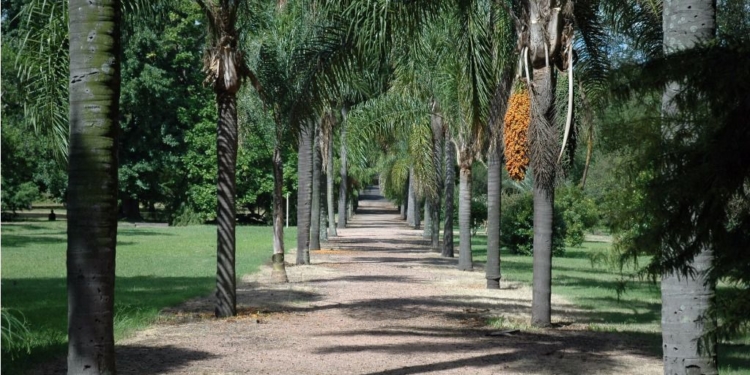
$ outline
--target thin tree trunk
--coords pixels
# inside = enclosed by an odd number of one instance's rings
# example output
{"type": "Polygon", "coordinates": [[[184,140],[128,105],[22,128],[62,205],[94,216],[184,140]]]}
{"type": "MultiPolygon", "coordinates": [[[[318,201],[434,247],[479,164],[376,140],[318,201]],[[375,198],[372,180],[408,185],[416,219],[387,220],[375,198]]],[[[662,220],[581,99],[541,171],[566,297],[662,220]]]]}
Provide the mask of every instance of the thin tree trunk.
{"type": "MultiPolygon", "coordinates": [[[[326,197],[327,199],[327,185],[324,189],[322,185],[320,189],[319,199],[320,213],[319,238],[321,242],[328,242],[328,215],[326,197]]],[[[325,184],[326,180],[321,178],[321,184],[325,184]]]]}
{"type": "Polygon", "coordinates": [[[297,253],[296,264],[301,265],[306,264],[310,264],[310,256],[309,252],[310,238],[311,205],[312,191],[311,187],[312,173],[312,141],[314,129],[311,123],[305,121],[300,130],[298,136],[299,143],[298,150],[298,177],[297,210],[297,253]]]}
{"type": "Polygon", "coordinates": [[[488,168],[487,207],[488,211],[487,224],[487,249],[486,276],[488,289],[499,289],[501,276],[500,263],[500,221],[501,203],[502,149],[498,143],[489,153],[488,168]]]}
{"type": "Polygon", "coordinates": [[[445,166],[446,170],[445,175],[445,218],[444,223],[443,246],[441,255],[444,257],[454,257],[453,230],[454,201],[455,179],[455,165],[456,157],[455,146],[450,140],[448,135],[446,135],[445,146],[445,166]]]}
{"type": "Polygon", "coordinates": [[[432,238],[432,210],[429,199],[425,199],[424,208],[425,213],[425,217],[423,231],[423,238],[429,239],[432,238]]]}
{"type": "MultiPolygon", "coordinates": [[[[326,177],[326,195],[328,219],[328,237],[336,237],[337,235],[335,216],[334,189],[334,173],[333,169],[334,167],[333,136],[333,132],[330,131],[326,140],[327,144],[326,177]]],[[[331,116],[331,120],[336,117],[331,116]]],[[[329,126],[333,127],[333,123],[329,126]]]]}
{"type": "Polygon", "coordinates": [[[217,99],[219,110],[217,145],[218,173],[218,187],[217,230],[218,234],[217,245],[217,302],[215,313],[217,317],[236,316],[236,289],[235,256],[236,241],[235,236],[236,212],[236,165],[238,140],[236,102],[235,94],[224,92],[217,92],[217,99]]]}
{"type": "Polygon", "coordinates": [[[410,183],[408,177],[407,180],[405,187],[404,185],[404,191],[402,200],[403,202],[401,206],[401,219],[403,220],[407,220],[408,216],[409,194],[409,189],[410,183]]]}
{"type": "MultiPolygon", "coordinates": [[[[444,173],[443,169],[444,139],[445,130],[443,125],[442,118],[439,113],[439,106],[437,101],[433,101],[431,115],[432,145],[433,151],[432,155],[434,171],[434,175],[435,193],[429,201],[430,205],[430,228],[431,249],[436,252],[441,252],[439,240],[440,236],[440,217],[441,201],[443,193],[444,183],[443,177],[444,173]]],[[[425,228],[428,228],[426,223],[425,228]]]]}
{"type": "Polygon", "coordinates": [[[312,189],[311,212],[310,241],[309,250],[320,250],[320,206],[321,208],[320,191],[321,173],[322,163],[319,144],[320,134],[319,126],[316,126],[313,143],[312,156],[313,161],[312,166],[312,189]]]}
{"type": "Polygon", "coordinates": [[[535,182],[533,188],[534,199],[533,216],[533,229],[534,233],[533,246],[533,282],[532,305],[532,325],[542,327],[551,326],[551,271],[552,249],[552,232],[554,192],[539,186],[535,182]]]}
{"type": "Polygon", "coordinates": [[[117,194],[118,190],[117,149],[120,83],[120,1],[92,1],[74,0],[69,3],[69,50],[70,54],[69,109],[69,169],[67,210],[67,257],[66,261],[68,300],[68,374],[116,374],[113,329],[115,269],[117,225],[117,194]]]}
{"type": "Polygon", "coordinates": [[[285,211],[283,193],[283,162],[281,154],[280,145],[281,140],[280,134],[277,134],[276,144],[274,148],[273,155],[274,190],[273,199],[273,229],[274,233],[273,244],[272,271],[272,278],[275,282],[284,283],[288,282],[287,273],[285,267],[284,253],[285,253],[283,236],[284,228],[284,217],[285,211]]]}
{"type": "Polygon", "coordinates": [[[408,198],[407,203],[407,214],[406,218],[408,226],[414,227],[416,222],[415,219],[415,212],[418,208],[416,200],[414,188],[415,181],[413,166],[409,170],[408,198]]]}
{"type": "Polygon", "coordinates": [[[337,228],[341,229],[346,227],[347,209],[347,185],[348,181],[347,166],[347,156],[346,133],[347,121],[348,107],[344,106],[341,110],[342,116],[342,121],[340,129],[340,160],[341,164],[340,169],[341,182],[339,186],[339,196],[338,219],[337,228]]]}
{"type": "MultiPolygon", "coordinates": [[[[664,365],[664,373],[671,375],[703,374],[710,375],[717,374],[716,339],[715,335],[709,335],[706,340],[700,340],[706,329],[716,324],[715,317],[706,315],[715,295],[715,285],[707,281],[707,272],[713,263],[713,255],[711,249],[706,248],[694,258],[691,264],[696,274],[685,277],[670,272],[662,276],[661,286],[662,296],[662,330],[664,365]],[[699,341],[703,346],[699,352],[699,341]]],[[[665,1],[663,10],[664,52],[668,54],[682,50],[694,48],[696,43],[714,38],[715,29],[715,1],[707,0],[693,0],[689,1],[665,1]]],[[[681,88],[678,83],[673,82],[667,85],[662,97],[662,113],[668,117],[680,113],[680,108],[672,101],[681,88]]],[[[665,138],[673,135],[665,130],[665,138]]]]}
{"type": "Polygon", "coordinates": [[[459,259],[458,270],[470,271],[473,270],[473,260],[471,250],[471,184],[472,172],[471,165],[463,161],[460,170],[459,201],[459,222],[460,244],[459,259]]]}

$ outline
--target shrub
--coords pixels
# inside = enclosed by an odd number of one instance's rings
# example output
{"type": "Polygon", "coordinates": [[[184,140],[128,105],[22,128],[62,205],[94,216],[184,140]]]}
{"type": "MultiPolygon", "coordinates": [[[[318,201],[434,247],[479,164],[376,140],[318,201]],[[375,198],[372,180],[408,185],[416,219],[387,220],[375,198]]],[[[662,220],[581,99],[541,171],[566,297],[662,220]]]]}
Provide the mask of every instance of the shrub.
{"type": "Polygon", "coordinates": [[[569,246],[579,246],[583,243],[585,231],[589,230],[598,224],[599,220],[599,215],[597,207],[594,201],[585,195],[581,188],[574,186],[567,186],[561,188],[556,191],[556,211],[561,211],[566,228],[566,241],[569,246]]]}
{"type": "MultiPolygon", "coordinates": [[[[501,215],[501,246],[514,254],[531,255],[533,252],[533,198],[530,192],[503,196],[501,215]]],[[[566,226],[561,211],[556,204],[553,219],[553,232],[552,247],[553,255],[558,256],[563,255],[565,251],[566,226]]]]}

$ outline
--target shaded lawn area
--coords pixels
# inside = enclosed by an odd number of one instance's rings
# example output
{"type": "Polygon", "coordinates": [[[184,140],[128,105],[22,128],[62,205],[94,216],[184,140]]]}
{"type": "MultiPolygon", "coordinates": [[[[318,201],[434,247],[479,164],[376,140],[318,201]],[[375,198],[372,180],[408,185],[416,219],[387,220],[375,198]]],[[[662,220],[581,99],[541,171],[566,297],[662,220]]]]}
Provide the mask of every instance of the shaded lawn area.
{"type": "MultiPolygon", "coordinates": [[[[609,250],[611,243],[586,241],[581,247],[567,247],[565,255],[553,258],[552,278],[552,292],[564,297],[589,313],[575,317],[578,323],[585,323],[592,330],[616,332],[637,337],[642,342],[647,342],[650,350],[657,354],[661,354],[661,298],[659,285],[646,280],[627,278],[627,290],[618,298],[616,291],[621,279],[620,275],[601,262],[592,264],[591,258],[597,254],[609,250]]],[[[750,335],[719,345],[719,359],[720,373],[730,375],[750,374],[750,335]]],[[[533,271],[532,256],[514,255],[504,249],[501,253],[501,289],[503,280],[519,281],[531,284],[533,271]]],[[[472,237],[472,254],[475,261],[480,262],[482,269],[486,261],[487,243],[486,235],[478,234],[472,237]]],[[[646,264],[647,259],[643,257],[641,265],[646,264]]],[[[503,322],[505,318],[499,317],[499,323],[503,322]]],[[[719,287],[718,294],[723,291],[719,287]]],[[[555,317],[553,308],[553,323],[555,317]]]]}
{"type": "MultiPolygon", "coordinates": [[[[184,227],[119,227],[116,266],[115,331],[116,341],[154,321],[160,309],[178,304],[188,299],[210,294],[215,286],[216,260],[216,227],[207,225],[184,227]]],[[[65,270],[66,234],[66,222],[39,222],[2,225],[2,306],[23,315],[31,332],[31,354],[24,352],[13,353],[13,359],[3,350],[2,372],[15,373],[54,356],[63,355],[67,349],[67,302],[65,270]]],[[[272,227],[237,226],[237,276],[256,272],[260,265],[270,260],[272,253],[272,227]]],[[[286,228],[284,242],[290,244],[296,237],[296,228],[286,228]]]]}

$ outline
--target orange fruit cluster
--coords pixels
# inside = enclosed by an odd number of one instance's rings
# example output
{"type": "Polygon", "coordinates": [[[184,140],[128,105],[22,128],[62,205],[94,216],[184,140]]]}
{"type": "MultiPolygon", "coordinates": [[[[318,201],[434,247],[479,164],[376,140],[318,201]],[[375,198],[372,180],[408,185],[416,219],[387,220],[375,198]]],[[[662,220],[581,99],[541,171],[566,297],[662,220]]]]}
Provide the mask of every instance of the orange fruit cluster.
{"type": "Polygon", "coordinates": [[[523,180],[529,163],[529,149],[527,136],[530,119],[531,102],[528,90],[524,88],[511,95],[508,105],[504,120],[504,152],[507,170],[511,178],[517,181],[523,180]]]}

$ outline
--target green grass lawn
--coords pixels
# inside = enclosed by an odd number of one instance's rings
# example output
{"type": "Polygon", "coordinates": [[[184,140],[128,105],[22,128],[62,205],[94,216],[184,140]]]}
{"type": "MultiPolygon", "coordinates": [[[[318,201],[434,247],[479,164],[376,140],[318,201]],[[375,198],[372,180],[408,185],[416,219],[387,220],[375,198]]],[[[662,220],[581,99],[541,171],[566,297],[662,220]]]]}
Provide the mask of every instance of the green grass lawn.
{"type": "MultiPolygon", "coordinates": [[[[216,226],[164,227],[133,227],[128,225],[118,228],[116,270],[115,335],[119,340],[135,330],[142,329],[155,319],[160,310],[191,298],[210,294],[215,286],[216,260],[216,226]]],[[[31,355],[24,351],[13,353],[13,359],[3,350],[2,372],[14,373],[66,351],[67,300],[65,275],[66,225],[64,221],[53,222],[39,221],[2,226],[2,307],[22,314],[31,332],[31,355]]],[[[237,277],[256,271],[261,264],[269,261],[272,253],[272,227],[237,226],[237,277]]],[[[286,228],[285,243],[291,245],[296,237],[296,228],[286,228]]]]}
{"type": "MultiPolygon", "coordinates": [[[[578,322],[587,323],[592,330],[613,331],[635,336],[648,343],[651,350],[658,356],[661,352],[661,335],[660,326],[661,302],[659,285],[646,280],[628,279],[626,292],[618,298],[616,291],[621,276],[603,264],[592,264],[590,255],[608,250],[611,244],[603,242],[585,242],[581,248],[568,247],[564,256],[553,258],[552,281],[552,291],[572,302],[585,312],[573,317],[578,322]]],[[[720,373],[730,375],[750,374],[750,337],[744,337],[720,345],[719,350],[720,373]]],[[[503,280],[521,281],[531,285],[532,279],[532,256],[515,255],[503,250],[501,254],[501,271],[503,280]]],[[[482,263],[486,262],[486,235],[478,234],[472,238],[472,252],[474,260],[482,263]]],[[[501,316],[498,321],[505,321],[501,316]]],[[[553,323],[555,318],[553,309],[553,323]]]]}

